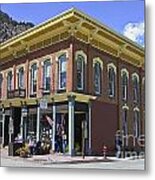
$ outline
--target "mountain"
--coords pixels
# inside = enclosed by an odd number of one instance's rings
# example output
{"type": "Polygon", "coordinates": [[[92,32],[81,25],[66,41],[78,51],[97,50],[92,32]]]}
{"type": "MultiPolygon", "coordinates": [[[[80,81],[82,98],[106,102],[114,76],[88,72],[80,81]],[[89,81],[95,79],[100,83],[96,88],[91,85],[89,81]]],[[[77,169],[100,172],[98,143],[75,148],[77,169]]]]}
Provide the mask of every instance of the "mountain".
{"type": "Polygon", "coordinates": [[[17,22],[17,21],[12,19],[8,14],[3,12],[0,9],[0,43],[1,43],[18,34],[30,28],[34,27],[34,24],[30,22],[17,22]]]}

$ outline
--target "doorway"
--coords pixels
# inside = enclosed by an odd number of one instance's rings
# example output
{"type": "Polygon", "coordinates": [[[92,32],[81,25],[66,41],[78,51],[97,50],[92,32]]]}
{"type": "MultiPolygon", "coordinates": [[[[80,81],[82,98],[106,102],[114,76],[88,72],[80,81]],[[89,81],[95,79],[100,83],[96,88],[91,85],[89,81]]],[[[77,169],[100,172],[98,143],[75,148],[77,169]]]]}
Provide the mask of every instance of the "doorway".
{"type": "Polygon", "coordinates": [[[80,155],[82,154],[83,138],[82,123],[82,122],[86,120],[86,114],[84,113],[80,113],[82,114],[75,114],[75,118],[74,131],[74,138],[75,136],[74,143],[74,147],[76,155],[80,155]]]}
{"type": "Polygon", "coordinates": [[[9,122],[10,116],[5,115],[4,129],[4,147],[8,145],[9,143],[9,122]]]}

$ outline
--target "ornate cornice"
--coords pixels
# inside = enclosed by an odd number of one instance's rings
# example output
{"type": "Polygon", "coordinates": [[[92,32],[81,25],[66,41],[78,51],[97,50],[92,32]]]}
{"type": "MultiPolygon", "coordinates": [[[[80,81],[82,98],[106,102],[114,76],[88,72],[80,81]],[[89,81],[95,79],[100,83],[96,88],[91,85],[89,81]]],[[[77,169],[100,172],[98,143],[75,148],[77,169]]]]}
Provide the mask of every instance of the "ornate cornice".
{"type": "Polygon", "coordinates": [[[30,52],[35,51],[39,49],[44,48],[56,43],[63,41],[71,36],[73,36],[83,42],[90,44],[95,47],[107,53],[119,58],[132,64],[139,67],[144,65],[144,48],[135,43],[123,36],[115,32],[91,17],[90,17],[82,12],[73,8],[47,21],[42,24],[28,30],[12,38],[1,44],[0,48],[0,52],[1,56],[0,63],[4,63],[8,61],[12,60],[17,57],[20,57],[30,52]]]}

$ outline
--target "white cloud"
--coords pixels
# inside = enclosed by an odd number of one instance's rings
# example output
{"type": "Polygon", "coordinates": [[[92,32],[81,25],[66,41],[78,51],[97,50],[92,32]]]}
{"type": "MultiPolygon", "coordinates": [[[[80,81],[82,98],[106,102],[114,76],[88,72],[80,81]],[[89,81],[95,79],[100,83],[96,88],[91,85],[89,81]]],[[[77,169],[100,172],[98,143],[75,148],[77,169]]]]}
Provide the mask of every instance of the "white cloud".
{"type": "Polygon", "coordinates": [[[142,45],[143,47],[144,45],[144,22],[139,22],[141,23],[129,23],[125,25],[123,32],[124,36],[128,37],[130,39],[135,42],[137,42],[137,43],[142,45]]]}

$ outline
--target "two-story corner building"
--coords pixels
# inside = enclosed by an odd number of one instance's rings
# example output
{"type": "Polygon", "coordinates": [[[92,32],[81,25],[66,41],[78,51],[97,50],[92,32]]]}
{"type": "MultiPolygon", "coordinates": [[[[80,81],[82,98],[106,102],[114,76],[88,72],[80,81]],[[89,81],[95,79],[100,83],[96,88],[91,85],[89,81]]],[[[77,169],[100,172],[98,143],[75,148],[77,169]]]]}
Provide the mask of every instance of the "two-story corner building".
{"type": "Polygon", "coordinates": [[[76,9],[71,9],[47,21],[12,38],[1,44],[0,49],[0,107],[1,117],[0,124],[2,129],[1,134],[3,145],[7,145],[20,132],[24,140],[31,134],[39,141],[43,132],[50,134],[52,145],[52,149],[55,150],[55,143],[59,126],[63,129],[67,142],[69,154],[72,155],[77,151],[82,152],[82,143],[83,131],[85,138],[85,150],[87,154],[102,154],[102,148],[103,144],[107,145],[110,154],[115,151],[115,137],[117,130],[123,130],[124,134],[133,134],[137,139],[139,135],[144,134],[144,83],[145,79],[144,74],[144,49],[123,36],[118,34],[101,23],[76,9]]]}

